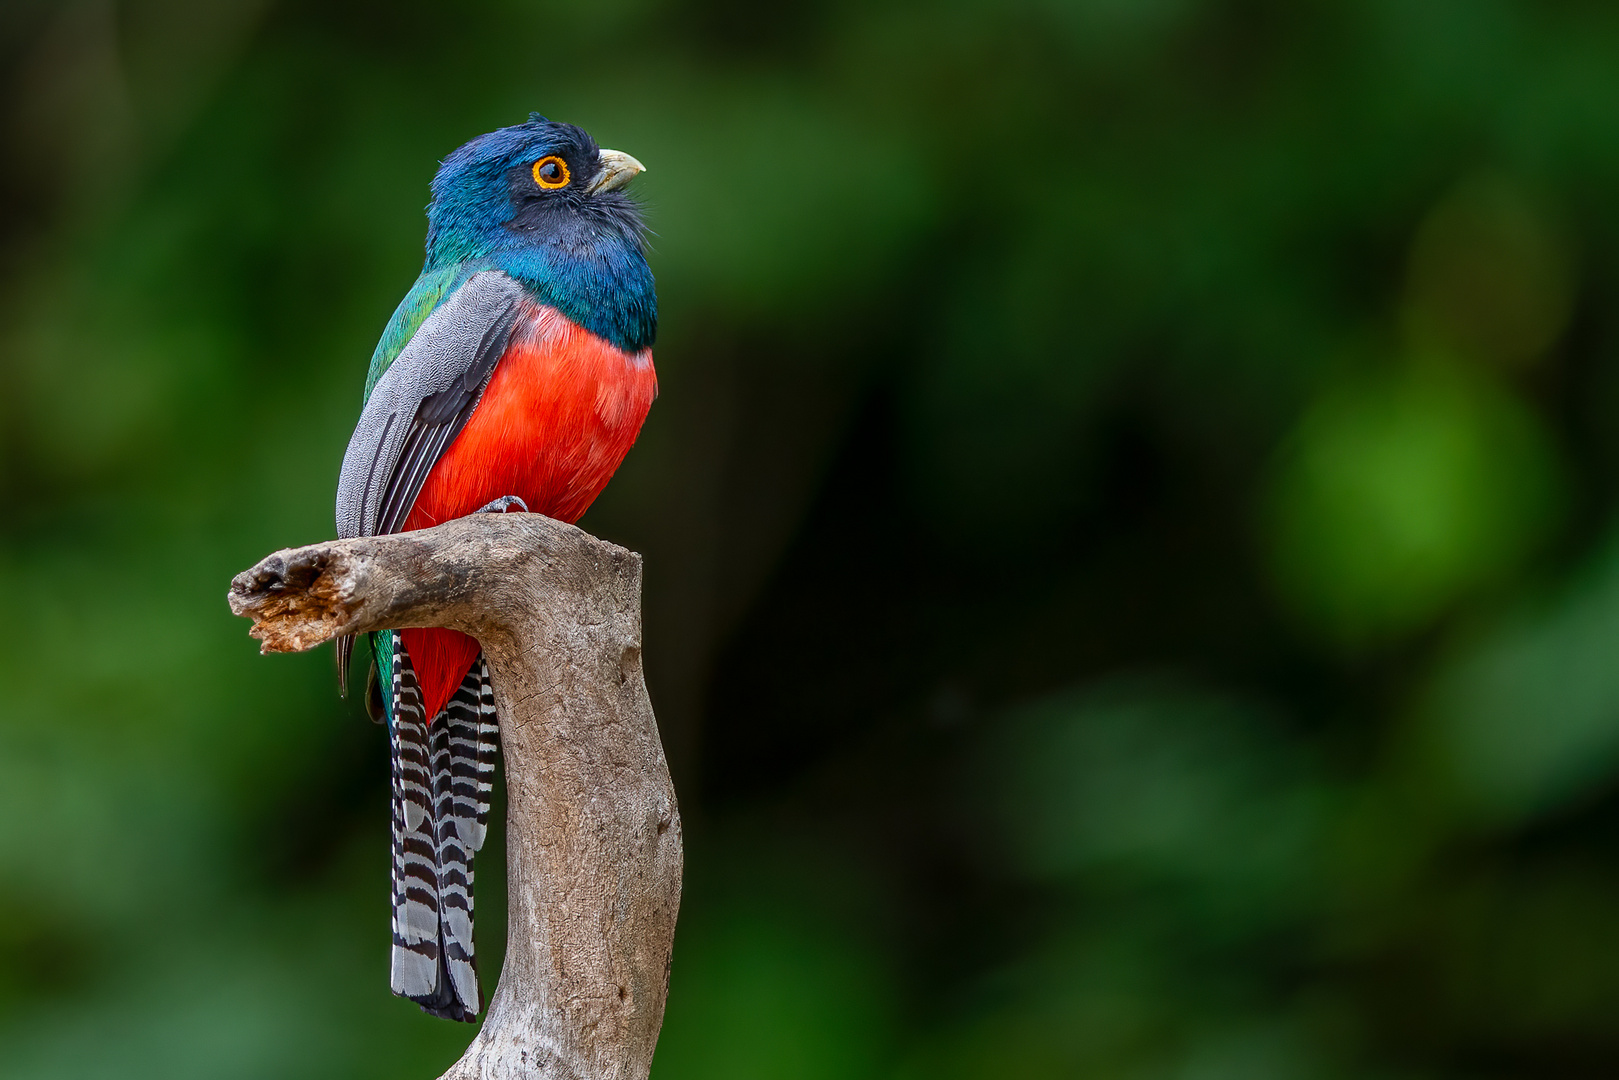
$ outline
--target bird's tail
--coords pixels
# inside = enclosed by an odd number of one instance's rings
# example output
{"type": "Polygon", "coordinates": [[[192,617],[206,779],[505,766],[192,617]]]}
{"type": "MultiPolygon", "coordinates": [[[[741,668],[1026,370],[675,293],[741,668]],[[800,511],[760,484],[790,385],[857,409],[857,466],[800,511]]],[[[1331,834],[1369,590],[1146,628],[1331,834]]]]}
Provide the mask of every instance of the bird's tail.
{"type": "Polygon", "coordinates": [[[474,952],[472,857],[485,839],[498,732],[487,666],[480,657],[432,724],[423,722],[421,689],[399,633],[390,634],[393,691],[389,719],[392,766],[393,922],[391,976],[392,992],[417,1002],[426,1013],[451,1019],[473,1021],[483,1005],[474,952]]]}

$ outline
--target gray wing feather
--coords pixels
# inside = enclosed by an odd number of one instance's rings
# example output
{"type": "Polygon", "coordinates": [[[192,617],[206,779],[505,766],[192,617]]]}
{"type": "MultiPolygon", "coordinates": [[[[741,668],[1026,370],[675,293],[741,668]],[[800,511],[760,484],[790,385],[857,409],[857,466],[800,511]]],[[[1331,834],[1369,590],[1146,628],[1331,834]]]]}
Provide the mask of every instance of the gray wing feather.
{"type": "MultiPolygon", "coordinates": [[[[401,530],[430,471],[468,420],[495,366],[508,345],[524,293],[523,285],[496,269],[475,273],[435,310],[430,313],[372,390],[343,459],[336,501],[337,532],[341,538],[392,533],[401,530]]],[[[336,641],[340,688],[345,692],[353,638],[344,635],[336,641]]]]}
{"type": "Polygon", "coordinates": [[[344,456],[336,502],[338,534],[343,538],[396,532],[402,526],[429,472],[465,423],[510,338],[524,291],[521,284],[498,270],[475,273],[425,320],[372,390],[344,456]]]}

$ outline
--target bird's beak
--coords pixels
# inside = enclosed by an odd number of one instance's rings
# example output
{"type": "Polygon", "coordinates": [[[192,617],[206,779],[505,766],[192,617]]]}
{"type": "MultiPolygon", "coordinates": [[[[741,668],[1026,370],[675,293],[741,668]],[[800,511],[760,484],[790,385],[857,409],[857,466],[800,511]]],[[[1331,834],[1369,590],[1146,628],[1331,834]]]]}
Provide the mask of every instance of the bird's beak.
{"type": "Polygon", "coordinates": [[[645,166],[632,156],[615,150],[601,149],[599,155],[602,169],[586,188],[588,194],[618,190],[626,185],[637,175],[645,170],[645,166]]]}

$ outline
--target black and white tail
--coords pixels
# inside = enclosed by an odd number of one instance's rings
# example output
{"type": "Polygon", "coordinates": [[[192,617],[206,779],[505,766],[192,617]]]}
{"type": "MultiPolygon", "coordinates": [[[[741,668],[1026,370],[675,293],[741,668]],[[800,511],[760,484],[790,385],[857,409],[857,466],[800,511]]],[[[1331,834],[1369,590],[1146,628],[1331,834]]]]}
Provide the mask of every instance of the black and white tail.
{"type": "Polygon", "coordinates": [[[476,968],[473,931],[473,855],[482,846],[486,833],[498,735],[492,688],[481,655],[433,723],[424,723],[420,686],[400,635],[393,633],[393,683],[390,733],[392,768],[392,875],[393,931],[391,985],[394,993],[417,1002],[425,1012],[450,1019],[474,1021],[483,1004],[476,968]]]}

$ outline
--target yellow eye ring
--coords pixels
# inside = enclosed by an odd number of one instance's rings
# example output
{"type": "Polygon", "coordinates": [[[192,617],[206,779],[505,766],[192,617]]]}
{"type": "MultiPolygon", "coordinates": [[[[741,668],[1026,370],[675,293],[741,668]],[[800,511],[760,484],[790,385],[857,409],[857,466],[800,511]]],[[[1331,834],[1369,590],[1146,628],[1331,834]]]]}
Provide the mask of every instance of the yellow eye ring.
{"type": "Polygon", "coordinates": [[[554,155],[543,158],[535,162],[532,169],[533,177],[537,185],[543,189],[554,190],[567,186],[571,180],[570,171],[565,161],[560,157],[554,155]]]}

